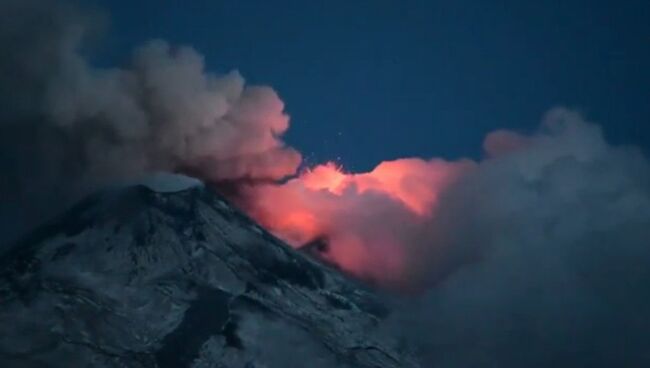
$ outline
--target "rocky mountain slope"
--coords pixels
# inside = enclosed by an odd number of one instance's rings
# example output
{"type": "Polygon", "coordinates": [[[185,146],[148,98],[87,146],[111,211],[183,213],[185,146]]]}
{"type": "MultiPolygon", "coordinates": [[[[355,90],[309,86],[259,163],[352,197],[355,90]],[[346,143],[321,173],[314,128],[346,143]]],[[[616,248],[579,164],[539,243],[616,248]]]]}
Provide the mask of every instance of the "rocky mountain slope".
{"type": "Polygon", "coordinates": [[[141,185],[92,196],[15,246],[0,259],[0,367],[231,367],[235,368],[346,367],[403,368],[417,367],[417,363],[390,338],[377,331],[384,310],[369,293],[330,269],[293,250],[258,226],[212,191],[200,186],[173,193],[159,193],[141,185]]]}

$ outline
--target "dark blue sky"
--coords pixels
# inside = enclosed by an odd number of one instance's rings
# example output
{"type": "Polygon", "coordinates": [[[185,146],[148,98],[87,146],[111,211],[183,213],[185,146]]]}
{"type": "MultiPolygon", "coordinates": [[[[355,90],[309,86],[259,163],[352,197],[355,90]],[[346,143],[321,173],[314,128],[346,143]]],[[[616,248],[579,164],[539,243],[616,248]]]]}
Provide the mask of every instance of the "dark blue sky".
{"type": "Polygon", "coordinates": [[[290,1],[182,0],[109,1],[91,0],[110,10],[113,24],[98,57],[109,62],[126,61],[132,48],[151,38],[163,38],[173,43],[190,44],[205,55],[208,69],[218,72],[237,68],[251,83],[271,85],[280,94],[293,121],[287,141],[316,160],[340,159],[348,169],[366,169],[385,159],[407,156],[442,157],[478,156],[484,134],[499,127],[528,131],[534,129],[545,111],[560,104],[580,110],[591,120],[601,123],[611,141],[650,146],[650,1],[463,1],[290,1]]]}

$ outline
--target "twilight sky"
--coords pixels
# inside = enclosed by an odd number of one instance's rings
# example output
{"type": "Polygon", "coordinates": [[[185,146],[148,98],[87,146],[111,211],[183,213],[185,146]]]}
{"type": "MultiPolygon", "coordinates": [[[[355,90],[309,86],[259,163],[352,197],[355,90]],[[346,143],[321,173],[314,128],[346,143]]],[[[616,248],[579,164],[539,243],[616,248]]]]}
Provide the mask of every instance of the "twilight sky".
{"type": "Polygon", "coordinates": [[[0,0],[0,49],[0,103],[0,252],[20,235],[94,190],[129,183],[163,170],[193,175],[220,191],[262,225],[295,247],[320,242],[319,256],[352,275],[389,290],[420,292],[418,299],[396,308],[387,327],[406,338],[422,355],[424,366],[577,367],[649,366],[650,316],[650,159],[650,70],[650,2],[544,1],[542,6],[520,1],[494,3],[378,1],[296,1],[289,5],[276,1],[128,1],[70,0],[84,4],[81,10],[62,0],[0,0]],[[104,33],[101,15],[83,10],[90,2],[111,21],[104,33]],[[341,172],[335,165],[310,165],[333,159],[357,174],[341,172]],[[297,172],[302,152],[313,170],[297,172]],[[293,119],[285,141],[281,134],[288,128],[284,107],[293,119]]]}
{"type": "Polygon", "coordinates": [[[650,149],[650,102],[650,1],[590,1],[574,0],[537,2],[503,1],[498,4],[479,1],[216,1],[144,0],[139,2],[91,0],[110,12],[111,26],[96,55],[98,64],[120,64],[129,59],[132,48],[152,38],[163,38],[175,44],[190,44],[204,55],[208,70],[223,72],[237,68],[250,83],[271,85],[279,94],[293,120],[286,140],[316,162],[338,158],[350,170],[366,170],[383,160],[405,156],[444,157],[478,156],[485,133],[501,127],[527,132],[537,127],[544,112],[557,104],[575,109],[603,126],[608,139],[614,143],[633,143],[650,149]]]}

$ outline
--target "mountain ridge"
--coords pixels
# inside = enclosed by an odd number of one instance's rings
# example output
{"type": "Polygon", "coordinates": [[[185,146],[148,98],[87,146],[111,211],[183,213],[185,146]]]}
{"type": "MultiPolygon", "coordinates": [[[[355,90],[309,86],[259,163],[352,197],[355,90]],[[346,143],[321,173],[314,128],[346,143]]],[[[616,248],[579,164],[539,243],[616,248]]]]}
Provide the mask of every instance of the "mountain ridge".
{"type": "Polygon", "coordinates": [[[0,257],[0,341],[0,362],[19,367],[61,366],[50,362],[72,356],[81,364],[105,367],[292,367],[416,367],[417,363],[390,338],[379,332],[380,317],[385,311],[371,293],[335,271],[292,249],[255,223],[212,190],[202,186],[166,193],[157,192],[144,186],[134,186],[93,195],[27,237],[0,257]],[[309,341],[301,353],[314,362],[286,363],[276,353],[284,349],[290,352],[296,343],[280,344],[283,338],[288,341],[309,341]],[[263,338],[258,337],[276,329],[276,333],[263,338]],[[39,315],[48,316],[37,321],[39,315]]]}

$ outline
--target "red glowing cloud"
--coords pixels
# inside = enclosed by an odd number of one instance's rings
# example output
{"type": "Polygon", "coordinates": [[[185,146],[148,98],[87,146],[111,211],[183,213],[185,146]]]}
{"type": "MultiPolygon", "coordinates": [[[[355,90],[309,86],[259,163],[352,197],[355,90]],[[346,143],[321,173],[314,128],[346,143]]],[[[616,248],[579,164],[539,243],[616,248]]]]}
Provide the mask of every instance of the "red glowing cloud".
{"type": "Polygon", "coordinates": [[[347,173],[331,162],[311,168],[283,184],[265,184],[246,187],[244,208],[259,222],[294,247],[300,247],[315,240],[325,240],[328,249],[321,256],[351,274],[387,285],[399,286],[407,282],[409,269],[408,239],[421,228],[426,226],[435,213],[438,196],[463,173],[473,165],[468,162],[449,163],[444,161],[410,158],[383,162],[369,172],[356,174],[347,173]]]}

